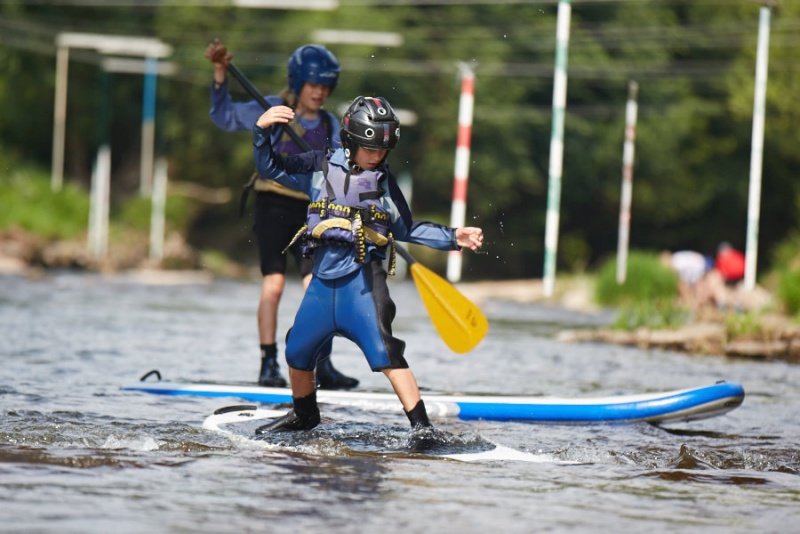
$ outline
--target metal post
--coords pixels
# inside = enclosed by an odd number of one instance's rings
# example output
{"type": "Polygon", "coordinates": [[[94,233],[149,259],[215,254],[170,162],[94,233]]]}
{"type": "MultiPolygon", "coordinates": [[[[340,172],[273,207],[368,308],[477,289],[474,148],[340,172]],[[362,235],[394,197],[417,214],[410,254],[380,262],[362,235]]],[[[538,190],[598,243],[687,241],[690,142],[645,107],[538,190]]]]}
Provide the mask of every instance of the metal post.
{"type": "MultiPolygon", "coordinates": [[[[470,149],[474,102],[474,73],[468,65],[461,63],[459,67],[461,74],[461,89],[458,118],[458,127],[455,163],[450,227],[456,228],[464,227],[466,218],[466,205],[469,171],[470,149]]],[[[462,251],[452,251],[448,253],[447,278],[452,282],[457,282],[461,279],[462,265],[462,251]]]]}
{"type": "Polygon", "coordinates": [[[623,284],[626,279],[630,229],[633,176],[634,150],[638,106],[637,102],[638,84],[632,80],[628,83],[628,99],[626,107],[626,122],[623,153],[623,165],[619,222],[617,265],[616,279],[618,284],[623,284]]]}
{"type": "Polygon", "coordinates": [[[755,77],[754,106],[752,131],[750,175],[748,205],[748,222],[747,231],[744,287],[747,291],[754,289],[756,279],[761,193],[765,112],[765,106],[767,83],[771,8],[763,5],[760,10],[755,77]]]}
{"type": "Polygon", "coordinates": [[[546,298],[552,296],[554,290],[560,209],[560,196],[563,159],[563,138],[566,101],[568,51],[571,9],[570,0],[560,0],[558,7],[555,64],[551,137],[549,167],[549,178],[546,221],[543,287],[543,293],[546,298]]]}

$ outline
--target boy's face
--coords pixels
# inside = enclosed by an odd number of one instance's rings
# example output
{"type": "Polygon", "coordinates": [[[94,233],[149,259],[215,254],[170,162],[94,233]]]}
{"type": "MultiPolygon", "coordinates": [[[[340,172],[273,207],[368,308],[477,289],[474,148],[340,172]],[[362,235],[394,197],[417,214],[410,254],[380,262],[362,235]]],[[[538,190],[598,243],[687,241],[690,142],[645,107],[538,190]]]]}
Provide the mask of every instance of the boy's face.
{"type": "Polygon", "coordinates": [[[298,97],[299,103],[299,107],[312,112],[317,112],[331,93],[331,88],[330,86],[306,82],[303,86],[298,97]]]}
{"type": "Polygon", "coordinates": [[[357,147],[354,159],[356,165],[365,170],[374,170],[383,160],[389,150],[383,149],[377,149],[362,147],[357,147]]]}

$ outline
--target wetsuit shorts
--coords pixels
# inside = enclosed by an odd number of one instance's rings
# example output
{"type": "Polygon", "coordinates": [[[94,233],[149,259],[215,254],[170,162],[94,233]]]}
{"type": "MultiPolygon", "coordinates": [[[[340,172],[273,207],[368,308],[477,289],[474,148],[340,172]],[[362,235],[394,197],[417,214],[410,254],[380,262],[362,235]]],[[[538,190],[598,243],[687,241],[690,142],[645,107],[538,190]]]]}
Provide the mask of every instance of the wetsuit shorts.
{"type": "Polygon", "coordinates": [[[279,194],[264,192],[259,192],[255,195],[254,222],[253,229],[256,235],[259,253],[261,272],[263,276],[270,274],[285,274],[287,265],[286,258],[290,253],[294,258],[302,278],[311,273],[312,265],[312,259],[302,257],[299,243],[295,243],[284,255],[283,251],[298,230],[305,224],[307,213],[308,202],[279,194]]]}
{"type": "Polygon", "coordinates": [[[387,275],[380,261],[372,261],[356,271],[338,279],[329,280],[313,277],[298,310],[293,327],[288,332],[286,342],[286,362],[292,368],[309,371],[314,369],[316,353],[335,336],[342,336],[356,343],[365,355],[372,370],[377,372],[389,368],[409,368],[403,356],[406,343],[392,336],[392,324],[396,311],[396,306],[390,298],[386,281],[387,275]]]}

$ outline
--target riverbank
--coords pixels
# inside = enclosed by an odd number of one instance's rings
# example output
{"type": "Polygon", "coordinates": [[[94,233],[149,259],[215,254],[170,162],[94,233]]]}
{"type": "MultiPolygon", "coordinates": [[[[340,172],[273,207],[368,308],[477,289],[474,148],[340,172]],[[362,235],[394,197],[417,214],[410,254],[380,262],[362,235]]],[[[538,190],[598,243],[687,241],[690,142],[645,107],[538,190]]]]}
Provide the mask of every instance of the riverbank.
{"type": "MultiPolygon", "coordinates": [[[[733,296],[737,306],[728,312],[714,309],[691,310],[691,319],[683,326],[673,329],[638,328],[634,330],[615,329],[610,326],[563,330],[557,335],[560,341],[574,343],[609,343],[648,349],[676,350],[694,354],[713,355],[800,363],[800,325],[791,318],[772,311],[775,307],[771,295],[761,287],[751,292],[737,291],[733,296]]],[[[102,273],[149,285],[209,284],[215,277],[257,279],[258,272],[228,261],[218,261],[210,266],[176,234],[168,238],[165,248],[165,260],[157,263],[148,259],[146,242],[133,239],[114,246],[102,261],[92,259],[86,250],[85,243],[77,241],[49,242],[20,230],[9,230],[0,234],[0,274],[24,276],[30,278],[44,277],[49,269],[74,269],[102,273]]],[[[525,304],[549,304],[584,313],[598,313],[602,311],[595,302],[592,277],[571,275],[558,278],[553,297],[545,297],[541,279],[464,282],[457,284],[461,292],[478,304],[491,300],[515,302],[525,304]]]]}
{"type": "MultiPolygon", "coordinates": [[[[768,361],[777,360],[800,364],[800,325],[794,319],[770,310],[775,308],[772,296],[764,288],[756,287],[752,292],[746,292],[741,287],[732,292],[732,300],[738,304],[730,310],[704,308],[689,311],[691,317],[687,324],[673,329],[638,328],[634,330],[615,329],[610,326],[562,330],[557,337],[560,341],[574,343],[608,343],[647,349],[674,350],[693,354],[712,355],[768,361]]],[[[523,303],[552,303],[572,310],[590,313],[601,311],[593,299],[593,284],[589,277],[567,276],[557,282],[553,297],[548,299],[543,295],[542,281],[535,279],[479,282],[459,284],[460,291],[477,303],[492,299],[505,300],[523,303]]]]}

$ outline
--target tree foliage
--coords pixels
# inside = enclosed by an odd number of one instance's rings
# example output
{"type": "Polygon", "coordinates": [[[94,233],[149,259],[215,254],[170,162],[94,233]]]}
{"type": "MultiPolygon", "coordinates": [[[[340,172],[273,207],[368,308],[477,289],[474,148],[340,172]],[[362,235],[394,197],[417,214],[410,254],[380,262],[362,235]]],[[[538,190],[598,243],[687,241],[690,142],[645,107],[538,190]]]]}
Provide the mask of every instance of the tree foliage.
{"type": "MultiPolygon", "coordinates": [[[[337,10],[312,12],[243,9],[190,2],[147,7],[7,3],[0,6],[0,70],[0,151],[45,168],[49,168],[54,82],[54,36],[63,30],[157,37],[173,46],[177,75],[158,78],[158,150],[170,159],[170,179],[237,191],[253,170],[250,133],[224,133],[208,120],[211,68],[202,52],[212,38],[220,37],[234,54],[234,61],[264,93],[277,93],[285,84],[286,57],[298,45],[311,41],[314,29],[327,28],[398,32],[405,39],[401,47],[330,44],[344,66],[341,80],[327,107],[335,112],[358,94],[378,94],[417,115],[416,123],[403,126],[401,142],[389,158],[394,173],[409,172],[414,179],[413,208],[419,217],[449,222],[459,98],[459,62],[474,68],[476,80],[468,207],[468,221],[485,227],[488,254],[467,257],[465,277],[524,277],[541,276],[548,179],[556,10],[552,3],[459,5],[351,5],[345,0],[337,10]]],[[[573,2],[560,228],[558,268],[576,270],[593,267],[617,248],[625,106],[629,79],[638,81],[639,89],[631,245],[646,250],[692,248],[709,254],[722,239],[745,247],[758,5],[743,0],[725,3],[699,0],[692,2],[573,2]]],[[[138,186],[142,84],[141,76],[102,72],[98,53],[86,50],[72,53],[69,78],[66,180],[86,186],[98,143],[108,139],[112,145],[114,192],[116,200],[134,195],[138,186]]],[[[773,10],[764,155],[760,234],[762,267],[773,249],[795,226],[800,184],[795,177],[800,158],[800,108],[796,105],[800,76],[797,64],[800,5],[783,1],[773,10]]],[[[238,256],[253,255],[249,224],[238,218],[237,201],[224,206],[211,205],[198,212],[189,236],[197,245],[218,247],[238,256]]],[[[236,98],[247,98],[230,80],[236,98]]]]}

